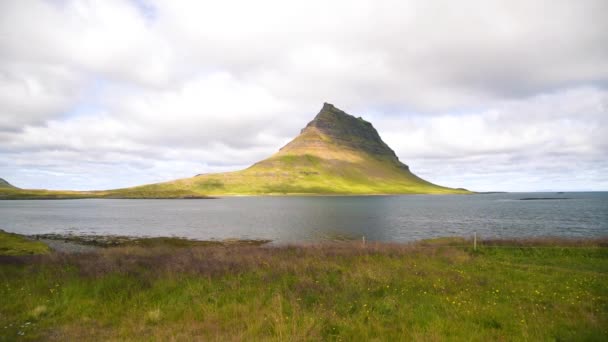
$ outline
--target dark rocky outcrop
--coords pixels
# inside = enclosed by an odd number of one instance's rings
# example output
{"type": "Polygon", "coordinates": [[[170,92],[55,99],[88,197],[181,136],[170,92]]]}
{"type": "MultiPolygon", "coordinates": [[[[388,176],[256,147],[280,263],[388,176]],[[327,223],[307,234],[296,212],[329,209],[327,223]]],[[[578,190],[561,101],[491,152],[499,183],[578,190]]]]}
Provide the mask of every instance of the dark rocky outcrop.
{"type": "MultiPolygon", "coordinates": [[[[329,103],[324,103],[322,109],[311,122],[309,122],[305,128],[301,130],[301,135],[305,135],[311,130],[317,130],[334,144],[346,149],[366,153],[372,156],[393,162],[402,168],[408,169],[408,166],[400,162],[394,151],[383,141],[377,131],[370,122],[364,120],[348,114],[329,103]]],[[[309,145],[317,145],[323,142],[320,140],[308,139],[302,140],[294,139],[290,144],[309,145]]],[[[297,146],[304,149],[307,146],[297,146]]]]}
{"type": "Polygon", "coordinates": [[[328,136],[332,137],[336,143],[356,150],[366,151],[371,154],[388,156],[397,159],[397,157],[392,149],[384,142],[372,124],[362,119],[350,115],[328,103],[324,103],[323,107],[317,115],[306,127],[315,127],[328,136]]]}

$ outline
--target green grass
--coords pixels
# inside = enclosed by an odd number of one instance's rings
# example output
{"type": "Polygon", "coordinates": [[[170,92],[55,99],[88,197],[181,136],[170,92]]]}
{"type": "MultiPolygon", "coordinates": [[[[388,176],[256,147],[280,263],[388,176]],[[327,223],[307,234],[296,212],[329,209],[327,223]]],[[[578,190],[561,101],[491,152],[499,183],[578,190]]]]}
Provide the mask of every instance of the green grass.
{"type": "Polygon", "coordinates": [[[0,256],[5,255],[11,256],[12,255],[44,254],[49,252],[48,246],[43,243],[29,240],[21,235],[9,233],[4,231],[0,230],[0,256]]]}
{"type": "Polygon", "coordinates": [[[560,247],[545,244],[539,247],[481,246],[477,252],[461,245],[470,243],[461,239],[403,245],[344,243],[339,244],[276,248],[245,246],[234,247],[148,248],[127,247],[104,249],[95,254],[73,255],[54,254],[36,257],[3,257],[0,267],[0,339],[87,340],[327,340],[357,341],[376,340],[465,340],[476,341],[499,340],[608,340],[608,249],[593,243],[560,247]]]}
{"type": "Polygon", "coordinates": [[[95,198],[112,198],[135,199],[169,199],[182,198],[186,199],[191,198],[209,198],[204,193],[185,189],[153,184],[145,186],[117,190],[99,191],[76,191],[54,190],[22,189],[4,189],[0,188],[0,200],[25,200],[40,199],[51,200],[95,198]]]}
{"type": "Polygon", "coordinates": [[[68,199],[89,198],[102,197],[103,193],[102,192],[88,191],[77,191],[55,190],[31,189],[5,188],[0,188],[0,200],[7,199],[5,200],[17,199],[21,200],[34,199],[68,199]]]}
{"type": "Polygon", "coordinates": [[[371,156],[361,152],[344,150],[329,144],[326,151],[301,154],[297,151],[281,152],[246,169],[239,171],[204,175],[167,182],[122,189],[90,192],[77,192],[7,189],[0,189],[0,199],[29,199],[46,198],[51,199],[96,197],[101,198],[193,198],[211,196],[252,195],[363,195],[386,194],[470,194],[469,190],[447,188],[430,183],[405,170],[393,162],[371,156]],[[331,159],[325,159],[328,155],[331,159]]]}
{"type": "Polygon", "coordinates": [[[405,170],[395,163],[354,151],[345,151],[329,146],[331,159],[325,159],[326,152],[319,152],[315,155],[308,153],[301,154],[281,153],[258,163],[245,170],[215,174],[207,174],[185,179],[133,188],[107,191],[108,196],[120,197],[127,193],[153,194],[160,192],[192,192],[199,195],[218,196],[243,195],[362,195],[385,194],[471,194],[469,190],[447,188],[430,183],[405,170]]]}

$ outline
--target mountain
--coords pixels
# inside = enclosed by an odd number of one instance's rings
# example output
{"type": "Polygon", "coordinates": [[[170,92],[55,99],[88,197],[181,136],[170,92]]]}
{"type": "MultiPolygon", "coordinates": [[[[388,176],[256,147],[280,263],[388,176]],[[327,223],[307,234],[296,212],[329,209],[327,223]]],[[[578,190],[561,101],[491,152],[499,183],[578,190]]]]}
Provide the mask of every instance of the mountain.
{"type": "Polygon", "coordinates": [[[82,192],[78,191],[30,190],[17,189],[0,178],[0,199],[49,199],[101,197],[112,198],[200,198],[223,195],[270,195],[293,194],[362,195],[385,194],[470,194],[468,190],[443,187],[429,182],[417,176],[410,171],[409,167],[400,161],[392,149],[384,142],[372,124],[362,119],[350,115],[326,102],[314,119],[302,130],[298,136],[273,155],[241,171],[198,175],[194,177],[167,182],[113,190],[82,192]]]}
{"type": "Polygon", "coordinates": [[[0,179],[0,189],[5,189],[3,188],[10,189],[17,189],[17,188],[9,183],[5,180],[1,178],[0,179]]]}
{"type": "Polygon", "coordinates": [[[241,171],[200,175],[190,178],[161,183],[108,191],[106,195],[112,197],[191,197],[205,195],[276,194],[404,194],[427,193],[440,194],[471,193],[463,189],[455,189],[439,186],[422,179],[411,172],[408,166],[401,162],[393,151],[382,139],[372,124],[362,119],[350,115],[326,102],[319,113],[301,132],[298,136],[273,155],[241,171]]]}

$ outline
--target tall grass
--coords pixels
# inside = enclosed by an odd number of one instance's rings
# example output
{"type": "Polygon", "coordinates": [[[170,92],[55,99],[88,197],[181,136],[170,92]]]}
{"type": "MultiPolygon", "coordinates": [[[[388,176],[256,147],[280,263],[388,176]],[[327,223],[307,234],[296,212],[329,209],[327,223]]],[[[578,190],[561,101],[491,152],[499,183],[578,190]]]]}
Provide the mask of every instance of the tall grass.
{"type": "Polygon", "coordinates": [[[56,340],[386,340],[607,340],[608,333],[608,250],[595,241],[584,246],[529,248],[481,247],[477,250],[445,244],[411,244],[347,243],[301,246],[265,247],[256,246],[160,247],[149,248],[131,247],[111,248],[88,254],[59,254],[0,258],[0,336],[6,340],[21,338],[56,340]]]}

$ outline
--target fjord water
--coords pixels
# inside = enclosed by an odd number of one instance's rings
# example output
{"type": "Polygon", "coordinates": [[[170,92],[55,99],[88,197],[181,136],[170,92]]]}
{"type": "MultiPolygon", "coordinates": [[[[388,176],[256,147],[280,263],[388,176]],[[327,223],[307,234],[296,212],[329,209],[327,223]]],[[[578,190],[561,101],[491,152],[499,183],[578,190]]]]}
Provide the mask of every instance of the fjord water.
{"type": "Polygon", "coordinates": [[[37,200],[0,201],[0,229],[23,234],[64,233],[103,235],[158,236],[177,236],[203,240],[242,239],[267,239],[276,242],[309,242],[342,239],[360,239],[363,235],[368,240],[401,242],[443,236],[470,236],[475,232],[482,237],[523,237],[540,236],[595,237],[608,235],[608,192],[588,192],[584,193],[511,193],[468,195],[349,196],[303,197],[233,197],[205,200],[153,200],[97,199],[43,201],[37,200]],[[538,200],[521,200],[526,198],[535,198],[538,200]]]}

